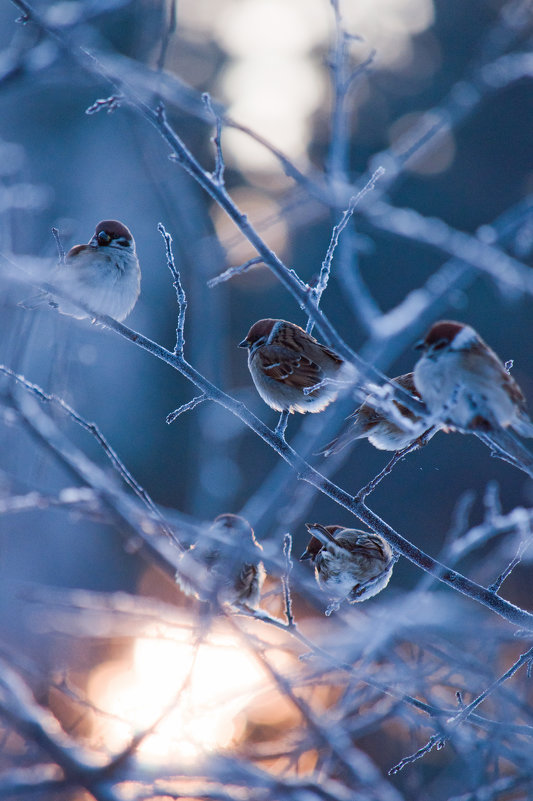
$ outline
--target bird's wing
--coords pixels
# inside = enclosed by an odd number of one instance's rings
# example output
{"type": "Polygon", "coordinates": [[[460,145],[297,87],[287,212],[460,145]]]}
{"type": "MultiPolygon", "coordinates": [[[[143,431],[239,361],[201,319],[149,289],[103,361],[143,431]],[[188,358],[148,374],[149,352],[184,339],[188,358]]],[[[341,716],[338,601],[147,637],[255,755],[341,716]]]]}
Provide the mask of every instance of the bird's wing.
{"type": "Polygon", "coordinates": [[[375,555],[386,560],[386,554],[383,547],[383,542],[375,536],[360,531],[356,537],[344,538],[342,535],[337,538],[337,542],[342,545],[348,550],[352,552],[356,552],[364,549],[367,553],[375,555]]]}
{"type": "Polygon", "coordinates": [[[324,377],[323,371],[312,359],[297,351],[290,350],[282,346],[273,344],[262,347],[258,350],[257,355],[261,367],[267,376],[290,387],[300,389],[318,384],[324,377]]]}

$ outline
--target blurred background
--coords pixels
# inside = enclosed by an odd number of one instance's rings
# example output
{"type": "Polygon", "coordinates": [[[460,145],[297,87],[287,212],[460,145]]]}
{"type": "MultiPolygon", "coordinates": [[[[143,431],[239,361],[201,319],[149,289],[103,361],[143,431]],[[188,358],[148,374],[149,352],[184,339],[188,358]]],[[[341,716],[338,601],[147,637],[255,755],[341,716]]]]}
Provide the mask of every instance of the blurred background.
{"type": "MultiPolygon", "coordinates": [[[[410,160],[386,193],[386,201],[491,241],[494,221],[515,220],[513,209],[533,191],[533,96],[530,77],[519,73],[519,63],[500,59],[530,53],[532,4],[486,0],[349,0],[340,3],[349,70],[361,67],[346,97],[346,153],[331,148],[335,16],[328,0],[184,0],[175,4],[156,0],[34,2],[34,7],[74,43],[99,54],[106,69],[142,84],[140,65],[151,69],[140,95],[155,106],[159,85],[171,124],[206,169],[214,170],[213,126],[198,96],[205,91],[235,121],[264,137],[307,175],[328,174],[332,191],[383,164],[391,176],[390,152],[404,153],[417,124],[431,125],[431,109],[441,108],[447,123],[434,145],[410,160]],[[173,100],[160,70],[180,80],[173,100]]],[[[201,372],[273,427],[277,417],[255,393],[239,343],[255,320],[264,317],[284,318],[305,326],[306,317],[264,264],[209,289],[208,279],[257,255],[223,212],[169,156],[169,148],[152,125],[125,103],[110,113],[85,114],[95,100],[114,94],[109,81],[90,71],[34,25],[17,23],[18,9],[6,2],[0,8],[0,247],[3,254],[55,257],[51,226],[58,227],[65,248],[89,240],[99,219],[116,218],[130,226],[142,268],[142,294],[127,324],[172,350],[178,313],[158,221],[172,234],[177,264],[189,302],[185,332],[187,358],[201,372]]],[[[274,452],[222,408],[206,402],[167,426],[166,415],[199,393],[175,371],[102,327],[61,316],[47,306],[31,313],[17,305],[29,290],[7,279],[1,283],[0,361],[68,401],[84,418],[96,422],[134,476],[158,504],[200,521],[225,512],[245,513],[261,541],[280,551],[282,533],[291,530],[297,556],[306,545],[305,520],[349,524],[351,518],[327,499],[292,480],[274,452]]],[[[188,609],[191,603],[134,554],[127,554],[108,527],[61,509],[0,518],[0,591],[5,639],[16,641],[28,614],[15,589],[22,582],[104,591],[137,591],[188,609]]],[[[496,459],[474,437],[438,434],[427,447],[406,457],[369,499],[372,509],[411,541],[436,557],[464,492],[473,492],[471,524],[481,522],[488,485],[493,498],[497,482],[503,511],[532,504],[533,488],[525,475],[496,459]]],[[[348,343],[392,376],[411,370],[416,357],[411,347],[424,331],[424,323],[391,359],[382,359],[367,319],[355,309],[346,288],[356,281],[371,313],[389,312],[447,261],[442,251],[391,231],[370,198],[349,224],[348,268],[333,274],[321,306],[348,343]]],[[[223,126],[222,139],[228,192],[274,251],[307,282],[315,281],[343,205],[333,208],[290,179],[271,152],[241,130],[223,126]]],[[[514,359],[513,373],[533,408],[532,300],[476,273],[445,296],[436,316],[464,320],[474,326],[503,359],[514,359]]],[[[0,491],[5,497],[36,490],[52,494],[71,480],[30,436],[5,420],[0,433],[0,491]]],[[[388,457],[363,441],[326,470],[345,489],[355,492],[384,466],[388,457]]],[[[312,436],[314,455],[333,436],[340,419],[295,416],[289,421],[288,440],[301,447],[312,436]]],[[[533,220],[511,226],[506,251],[530,267],[533,247],[533,220]]],[[[526,559],[504,587],[507,599],[530,608],[531,568],[526,559]]],[[[56,419],[76,444],[104,467],[106,459],[91,438],[58,415],[56,419]]],[[[400,595],[419,581],[415,567],[400,559],[388,592],[400,595]]],[[[38,643],[44,658],[54,667],[65,652],[38,643]]],[[[460,568],[481,581],[490,581],[471,561],[460,568]]],[[[321,605],[303,606],[306,615],[322,615],[321,605]]]]}

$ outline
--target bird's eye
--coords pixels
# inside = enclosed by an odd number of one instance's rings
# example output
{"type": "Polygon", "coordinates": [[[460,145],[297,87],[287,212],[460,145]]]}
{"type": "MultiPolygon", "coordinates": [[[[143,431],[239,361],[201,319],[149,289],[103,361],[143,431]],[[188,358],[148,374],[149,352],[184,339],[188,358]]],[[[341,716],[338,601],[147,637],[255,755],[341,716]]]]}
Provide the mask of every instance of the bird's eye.
{"type": "Polygon", "coordinates": [[[97,236],[98,242],[101,245],[108,245],[111,240],[111,238],[108,233],[104,231],[100,231],[97,236]]]}

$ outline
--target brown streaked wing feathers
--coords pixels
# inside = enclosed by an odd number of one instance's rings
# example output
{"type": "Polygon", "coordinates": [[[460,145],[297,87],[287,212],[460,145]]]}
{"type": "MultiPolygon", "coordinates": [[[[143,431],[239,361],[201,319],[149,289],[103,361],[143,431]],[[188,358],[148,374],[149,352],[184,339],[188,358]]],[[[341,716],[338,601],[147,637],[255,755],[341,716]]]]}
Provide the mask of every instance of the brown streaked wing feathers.
{"type": "MultiPolygon", "coordinates": [[[[382,411],[377,411],[368,401],[373,395],[369,395],[367,399],[350,415],[345,419],[349,420],[354,418],[358,418],[362,410],[367,425],[373,426],[384,421],[384,415],[382,411]]],[[[414,384],[413,373],[411,372],[391,379],[392,383],[398,384],[400,386],[416,398],[420,399],[420,395],[414,384]]],[[[415,420],[417,415],[395,400],[393,402],[400,412],[404,416],[411,420],[415,420]]]]}
{"type": "Polygon", "coordinates": [[[286,349],[271,345],[258,351],[257,356],[266,375],[291,387],[301,389],[305,387],[311,387],[319,383],[323,377],[322,371],[316,364],[300,354],[288,354],[286,349]]]}
{"type": "Polygon", "coordinates": [[[381,540],[376,537],[361,531],[355,540],[346,538],[341,535],[335,540],[349,551],[354,553],[363,548],[367,551],[373,552],[383,558],[385,558],[385,554],[383,548],[381,540]]]}
{"type": "Polygon", "coordinates": [[[328,357],[336,364],[340,367],[344,361],[339,356],[330,349],[320,343],[311,335],[295,324],[281,326],[276,335],[277,344],[297,353],[299,353],[304,346],[310,360],[315,362],[324,356],[328,357]]]}
{"type": "Polygon", "coordinates": [[[323,377],[323,371],[317,362],[329,358],[338,369],[343,364],[343,360],[327,347],[320,344],[309,334],[295,324],[288,324],[280,327],[276,334],[276,342],[260,349],[258,353],[260,363],[267,375],[275,380],[282,381],[291,387],[299,389],[313,386],[321,381],[323,377]],[[307,355],[303,355],[302,350],[304,346],[307,355]]]}

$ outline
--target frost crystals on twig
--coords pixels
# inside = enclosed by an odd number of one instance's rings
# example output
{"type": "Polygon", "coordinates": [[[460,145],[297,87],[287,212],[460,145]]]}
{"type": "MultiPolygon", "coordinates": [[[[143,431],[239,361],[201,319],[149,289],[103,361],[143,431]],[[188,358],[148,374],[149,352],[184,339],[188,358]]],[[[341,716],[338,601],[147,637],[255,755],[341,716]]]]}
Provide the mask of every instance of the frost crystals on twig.
{"type": "Polygon", "coordinates": [[[450,728],[446,734],[434,734],[423,747],[413,754],[403,759],[388,771],[390,776],[399,772],[407,765],[412,763],[431,751],[436,746],[440,751],[450,739],[454,730],[469,717],[480,704],[500,687],[520,669],[523,665],[527,665],[528,676],[533,655],[533,647],[519,657],[511,667],[473,700],[469,705],[463,706],[457,714],[446,721],[450,728]]]}
{"type": "Polygon", "coordinates": [[[86,109],[85,114],[92,115],[97,113],[102,110],[106,110],[108,114],[113,112],[120,107],[121,103],[124,99],[123,95],[118,94],[112,95],[106,98],[97,99],[94,104],[90,106],[86,109]]]}
{"type": "Polygon", "coordinates": [[[285,440],[285,433],[288,423],[289,411],[286,410],[281,412],[279,420],[274,432],[276,434],[283,440],[285,440]]]}
{"type": "Polygon", "coordinates": [[[185,314],[187,307],[187,299],[181,283],[179,271],[176,269],[172,248],[172,236],[167,232],[162,223],[158,223],[158,229],[165,241],[167,261],[168,266],[173,278],[173,285],[176,291],[178,307],[178,323],[176,333],[176,345],[174,350],[174,354],[178,354],[183,356],[185,340],[184,335],[185,314]]]}
{"type": "Polygon", "coordinates": [[[206,92],[202,94],[202,99],[207,109],[215,118],[215,134],[211,140],[215,146],[216,154],[215,169],[212,174],[212,178],[218,186],[224,186],[224,175],[225,165],[221,145],[221,141],[222,121],[220,116],[214,110],[209,93],[206,92]]]}
{"type": "Polygon", "coordinates": [[[52,227],[51,231],[54,237],[55,242],[57,247],[59,260],[60,264],[64,264],[65,258],[65,251],[62,243],[60,237],[59,231],[56,227],[52,227]]]}
{"type": "Polygon", "coordinates": [[[391,472],[395,465],[405,457],[410,452],[419,448],[426,443],[427,439],[425,439],[427,434],[434,432],[431,428],[430,431],[405,447],[401,450],[396,452],[392,458],[382,470],[369,482],[359,490],[355,497],[357,501],[363,502],[368,495],[375,490],[379,483],[391,472]]]}
{"type": "MultiPolygon", "coordinates": [[[[531,543],[531,533],[529,515],[525,513],[518,519],[518,528],[522,530],[523,537],[516,551],[516,554],[505,569],[491,585],[489,585],[488,590],[493,592],[498,593],[503,583],[520,562],[524,552],[531,543]]],[[[518,512],[517,508],[514,512],[518,512]]]]}
{"type": "Polygon", "coordinates": [[[331,600],[328,606],[325,611],[325,616],[329,617],[334,612],[338,611],[341,605],[342,601],[337,599],[335,600],[331,600]]]}
{"type": "MultiPolygon", "coordinates": [[[[333,256],[338,243],[339,237],[351,218],[357,205],[364,196],[373,189],[377,181],[385,172],[384,168],[378,167],[374,172],[363,188],[355,195],[351,196],[348,206],[343,213],[340,221],[335,225],[327,251],[321,267],[319,278],[316,286],[312,291],[312,296],[317,307],[324,292],[328,284],[333,256]]],[[[310,320],[306,330],[311,331],[314,323],[310,320]]]]}
{"type": "Polygon", "coordinates": [[[435,734],[430,739],[427,744],[411,755],[404,758],[392,768],[388,772],[389,775],[394,775],[400,772],[405,767],[421,758],[431,751],[436,747],[439,751],[445,746],[445,740],[441,734],[435,734]]]}
{"type": "Polygon", "coordinates": [[[283,554],[285,562],[285,570],[282,576],[282,581],[286,615],[288,628],[293,628],[295,625],[292,609],[292,601],[290,587],[290,575],[293,565],[291,557],[292,543],[292,537],[290,533],[286,533],[284,536],[283,545],[283,554]]]}
{"type": "Polygon", "coordinates": [[[183,413],[191,410],[207,399],[206,393],[200,395],[195,397],[190,401],[184,404],[172,412],[167,415],[166,419],[166,423],[170,424],[175,421],[175,419],[183,413]]]}

